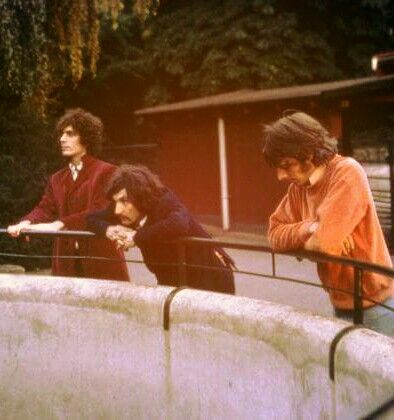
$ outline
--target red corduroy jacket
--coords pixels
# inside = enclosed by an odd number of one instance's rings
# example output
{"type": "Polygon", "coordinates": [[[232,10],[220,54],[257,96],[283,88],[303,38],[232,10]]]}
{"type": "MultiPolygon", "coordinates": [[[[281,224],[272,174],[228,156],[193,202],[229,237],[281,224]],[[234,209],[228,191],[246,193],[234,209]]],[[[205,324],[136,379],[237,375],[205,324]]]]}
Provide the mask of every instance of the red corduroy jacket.
{"type": "MultiPolygon", "coordinates": [[[[108,202],[105,197],[105,186],[116,167],[86,154],[82,159],[83,167],[75,182],[72,178],[71,172],[68,166],[60,170],[51,176],[43,196],[37,206],[21,220],[29,220],[33,223],[49,223],[59,219],[65,224],[64,229],[73,230],[87,230],[86,219],[87,214],[107,206],[108,202]]],[[[125,262],[88,259],[81,259],[84,277],[119,280],[130,280],[125,262]]],[[[75,260],[57,258],[61,256],[76,255],[76,238],[59,238],[54,241],[52,268],[52,274],[64,276],[77,276],[75,260]]],[[[124,259],[123,251],[118,250],[110,240],[89,238],[90,239],[78,239],[78,252],[80,256],[103,257],[114,259],[124,259]]]]}

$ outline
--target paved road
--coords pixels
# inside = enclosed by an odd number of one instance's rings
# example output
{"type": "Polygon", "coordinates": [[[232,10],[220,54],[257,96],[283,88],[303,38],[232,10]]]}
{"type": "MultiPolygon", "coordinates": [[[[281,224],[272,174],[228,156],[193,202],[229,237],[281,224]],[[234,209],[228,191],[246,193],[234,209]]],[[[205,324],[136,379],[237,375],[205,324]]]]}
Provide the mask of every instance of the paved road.
{"type": "MultiPolygon", "coordinates": [[[[292,283],[286,281],[237,273],[235,276],[236,294],[242,296],[250,297],[288,305],[316,314],[328,316],[332,316],[332,308],[326,292],[320,288],[292,283]]],[[[277,276],[289,277],[312,282],[316,285],[320,284],[316,271],[315,264],[306,260],[299,262],[296,258],[283,256],[276,256],[276,272],[277,276]]],[[[238,270],[271,275],[272,271],[271,255],[260,252],[227,249],[226,251],[231,255],[236,263],[238,270]]],[[[146,268],[143,264],[129,263],[129,268],[133,283],[140,285],[157,285],[155,278],[146,268]]],[[[127,258],[141,260],[141,255],[138,249],[134,248],[127,253],[127,258]]]]}

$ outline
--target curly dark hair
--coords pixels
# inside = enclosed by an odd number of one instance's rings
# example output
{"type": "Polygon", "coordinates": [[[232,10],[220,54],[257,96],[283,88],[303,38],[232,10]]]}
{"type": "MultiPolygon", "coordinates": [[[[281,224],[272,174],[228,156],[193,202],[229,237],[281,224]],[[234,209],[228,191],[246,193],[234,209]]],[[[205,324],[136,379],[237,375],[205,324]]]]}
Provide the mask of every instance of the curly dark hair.
{"type": "Polygon", "coordinates": [[[98,155],[101,151],[104,140],[104,129],[101,119],[86,111],[80,108],[75,108],[73,109],[68,109],[62,117],[58,120],[55,130],[55,136],[57,140],[60,139],[64,129],[68,126],[71,126],[79,134],[81,143],[86,147],[89,154],[94,155],[98,155]]]}
{"type": "Polygon", "coordinates": [[[312,163],[317,166],[328,163],[334,157],[337,152],[337,140],[329,134],[327,130],[315,119],[303,112],[298,111],[284,116],[273,123],[264,127],[264,139],[263,154],[266,161],[270,166],[277,167],[282,159],[291,157],[303,162],[312,156],[312,163]]]}
{"type": "Polygon", "coordinates": [[[156,204],[164,192],[165,188],[158,176],[145,166],[141,165],[121,165],[114,173],[107,186],[106,193],[108,199],[111,200],[113,195],[117,193],[124,188],[127,192],[128,198],[141,213],[145,215],[149,214],[156,204]]]}

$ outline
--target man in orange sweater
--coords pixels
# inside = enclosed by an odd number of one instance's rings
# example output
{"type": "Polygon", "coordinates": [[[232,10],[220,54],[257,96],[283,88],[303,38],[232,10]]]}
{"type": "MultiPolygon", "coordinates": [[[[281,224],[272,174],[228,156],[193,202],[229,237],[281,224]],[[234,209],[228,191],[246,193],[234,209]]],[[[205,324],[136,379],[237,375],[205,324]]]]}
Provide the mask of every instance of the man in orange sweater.
{"type": "MultiPolygon", "coordinates": [[[[337,155],[337,142],[317,120],[301,112],[286,115],[265,128],[265,144],[263,154],[269,165],[276,168],[278,180],[290,182],[288,192],[270,218],[268,237],[271,245],[275,250],[282,251],[300,249],[312,250],[392,267],[392,263],[379,222],[366,175],[363,169],[354,159],[337,155]]],[[[366,326],[394,337],[394,312],[374,304],[371,300],[390,306],[394,309],[394,279],[368,272],[363,272],[363,291],[364,322],[366,326]]],[[[327,287],[336,315],[351,321],[353,314],[353,295],[330,289],[337,288],[353,293],[353,267],[329,263],[318,263],[318,273],[323,285],[327,287]]]]}

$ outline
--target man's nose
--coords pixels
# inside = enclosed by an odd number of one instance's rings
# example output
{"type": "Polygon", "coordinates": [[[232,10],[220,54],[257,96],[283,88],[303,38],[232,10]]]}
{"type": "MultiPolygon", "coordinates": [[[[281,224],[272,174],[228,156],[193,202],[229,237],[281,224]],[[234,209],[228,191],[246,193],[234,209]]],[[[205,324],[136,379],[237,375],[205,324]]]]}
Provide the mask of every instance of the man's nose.
{"type": "Polygon", "coordinates": [[[287,174],[285,170],[281,168],[277,168],[277,177],[279,181],[286,180],[287,178],[287,174]]]}
{"type": "Polygon", "coordinates": [[[116,203],[115,205],[115,209],[114,211],[115,215],[120,215],[122,210],[122,208],[121,203],[116,203]]]}
{"type": "Polygon", "coordinates": [[[59,140],[61,142],[59,143],[64,143],[66,139],[66,138],[65,134],[62,134],[59,140]]]}

